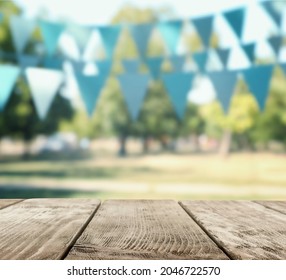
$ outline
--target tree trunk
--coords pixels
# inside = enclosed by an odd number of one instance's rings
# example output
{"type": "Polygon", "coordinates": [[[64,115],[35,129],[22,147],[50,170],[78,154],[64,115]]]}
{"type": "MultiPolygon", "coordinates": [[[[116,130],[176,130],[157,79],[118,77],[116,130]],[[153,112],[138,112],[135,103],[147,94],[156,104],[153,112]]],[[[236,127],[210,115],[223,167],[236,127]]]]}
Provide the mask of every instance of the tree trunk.
{"type": "Polygon", "coordinates": [[[120,144],[120,148],[118,154],[119,156],[124,157],[125,157],[127,153],[126,150],[127,137],[125,136],[121,136],[119,140],[120,144]]]}
{"type": "Polygon", "coordinates": [[[219,150],[219,154],[225,157],[227,157],[229,155],[231,146],[232,138],[232,132],[228,130],[226,130],[223,135],[220,146],[219,150]]]}

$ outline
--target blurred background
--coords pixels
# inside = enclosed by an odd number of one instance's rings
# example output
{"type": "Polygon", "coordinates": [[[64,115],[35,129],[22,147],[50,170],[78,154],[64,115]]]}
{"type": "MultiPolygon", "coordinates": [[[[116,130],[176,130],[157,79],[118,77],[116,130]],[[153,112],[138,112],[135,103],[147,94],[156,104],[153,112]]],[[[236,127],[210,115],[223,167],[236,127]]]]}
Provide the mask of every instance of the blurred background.
{"type": "MultiPolygon", "coordinates": [[[[0,26],[0,38],[1,64],[8,63],[21,66],[23,72],[27,64],[23,66],[17,56],[10,24],[11,17],[17,16],[36,21],[42,20],[62,23],[66,26],[60,37],[54,57],[61,65],[61,69],[65,74],[65,81],[54,98],[45,118],[39,118],[25,75],[19,76],[5,107],[0,113],[0,198],[63,197],[131,198],[216,199],[286,199],[286,78],[283,68],[286,58],[284,35],[286,31],[284,2],[273,2],[276,15],[280,15],[280,27],[258,1],[239,1],[205,0],[171,1],[107,0],[100,2],[89,0],[74,1],[60,0],[19,1],[0,1],[0,12],[3,16],[0,26]],[[186,111],[183,118],[179,118],[160,79],[155,79],[150,83],[137,120],[132,120],[116,76],[125,72],[122,60],[134,61],[140,57],[134,41],[128,29],[123,29],[112,56],[112,67],[105,85],[101,91],[94,112],[88,115],[74,76],[74,69],[80,69],[88,75],[96,74],[99,70],[93,62],[107,59],[104,43],[95,27],[105,25],[155,23],[179,18],[185,22],[175,54],[184,58],[183,70],[197,73],[189,93],[186,111]],[[265,109],[261,111],[254,97],[243,79],[238,79],[228,112],[226,114],[216,97],[216,93],[206,73],[199,71],[193,54],[202,52],[205,48],[196,29],[189,23],[190,19],[209,14],[216,15],[205,67],[208,71],[226,68],[232,70],[250,67],[251,63],[260,64],[274,64],[274,70],[265,109]],[[238,39],[220,13],[237,8],[245,8],[247,12],[242,40],[238,39]],[[255,41],[256,47],[252,63],[243,51],[240,45],[255,41]],[[222,63],[217,52],[221,49],[230,49],[227,66],[222,63]],[[282,38],[278,51],[269,43],[268,39],[278,35],[282,38]],[[85,36],[75,41],[73,34],[76,27],[86,31],[85,36]]],[[[151,57],[165,56],[159,70],[163,73],[171,73],[174,69],[159,31],[153,31],[146,53],[151,57]]],[[[27,41],[24,51],[26,59],[33,56],[43,57],[44,45],[41,29],[37,26],[27,41]]],[[[139,72],[148,73],[150,69],[140,59],[139,72]]]]}

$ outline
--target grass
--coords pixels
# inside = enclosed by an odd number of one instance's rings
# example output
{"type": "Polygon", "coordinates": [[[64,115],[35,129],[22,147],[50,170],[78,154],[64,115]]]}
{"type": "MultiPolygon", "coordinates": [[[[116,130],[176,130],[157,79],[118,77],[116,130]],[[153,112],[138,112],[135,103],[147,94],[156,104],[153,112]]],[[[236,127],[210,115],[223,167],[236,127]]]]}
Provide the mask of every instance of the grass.
{"type": "Polygon", "coordinates": [[[286,198],[286,156],[270,154],[235,154],[225,159],[215,155],[185,155],[163,154],[160,155],[132,156],[124,158],[120,158],[113,156],[96,157],[85,159],[65,159],[59,160],[55,159],[8,160],[0,162],[0,198],[9,197],[89,197],[112,198],[164,198],[187,199],[203,199],[207,198],[216,199],[273,199],[286,198]]]}

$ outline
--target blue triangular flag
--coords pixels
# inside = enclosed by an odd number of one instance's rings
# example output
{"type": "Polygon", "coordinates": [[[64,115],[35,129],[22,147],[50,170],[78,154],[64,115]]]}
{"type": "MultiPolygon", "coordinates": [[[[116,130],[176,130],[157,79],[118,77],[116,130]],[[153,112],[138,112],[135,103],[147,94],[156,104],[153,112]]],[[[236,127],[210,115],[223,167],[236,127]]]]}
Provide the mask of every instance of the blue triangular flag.
{"type": "Polygon", "coordinates": [[[56,51],[58,46],[59,39],[61,35],[64,30],[64,26],[61,24],[43,21],[41,21],[40,24],[41,33],[43,37],[44,42],[46,51],[48,55],[52,56],[56,51]]]}
{"type": "Polygon", "coordinates": [[[154,26],[152,23],[147,23],[149,24],[141,24],[129,26],[130,31],[134,41],[136,44],[138,52],[140,56],[145,57],[148,47],[149,40],[153,30],[154,26]]]}
{"type": "Polygon", "coordinates": [[[96,61],[95,63],[97,67],[100,74],[107,76],[110,74],[112,67],[113,61],[111,60],[103,60],[99,61],[96,61]]]}
{"type": "Polygon", "coordinates": [[[193,60],[194,60],[197,66],[199,71],[203,73],[204,72],[206,71],[206,68],[208,60],[208,53],[209,52],[206,51],[202,52],[195,53],[191,56],[193,56],[193,60]]]}
{"type": "Polygon", "coordinates": [[[17,59],[18,57],[18,62],[22,69],[26,69],[28,67],[35,67],[39,65],[40,61],[40,57],[35,55],[19,54],[18,53],[17,59]]]}
{"type": "Polygon", "coordinates": [[[146,59],[146,63],[154,79],[158,79],[161,73],[161,67],[164,60],[164,58],[162,57],[149,57],[146,59]]]}
{"type": "Polygon", "coordinates": [[[60,87],[63,82],[63,74],[61,71],[44,69],[42,68],[26,68],[26,76],[36,109],[38,115],[41,120],[45,118],[49,110],[54,98],[56,95],[60,87]]]}
{"type": "Polygon", "coordinates": [[[224,71],[216,72],[209,72],[208,75],[213,85],[217,95],[217,97],[222,106],[224,110],[224,112],[228,112],[231,100],[233,95],[237,80],[237,73],[236,71],[232,71],[222,70],[224,71]]]}
{"type": "Polygon", "coordinates": [[[139,69],[140,64],[140,60],[138,59],[124,59],[122,62],[124,68],[126,73],[137,73],[139,69]]]}
{"type": "Polygon", "coordinates": [[[86,65],[86,62],[82,61],[71,61],[71,62],[74,72],[78,72],[81,73],[83,72],[86,65]]]}
{"type": "Polygon", "coordinates": [[[278,56],[279,52],[283,42],[283,37],[281,36],[273,36],[269,38],[268,41],[276,56],[278,56]]]}
{"type": "Polygon", "coordinates": [[[18,53],[22,53],[26,46],[35,28],[35,23],[32,21],[27,20],[22,17],[16,16],[12,16],[10,19],[10,27],[13,41],[15,48],[18,53]]]}
{"type": "Polygon", "coordinates": [[[99,32],[101,36],[105,49],[107,57],[107,58],[111,59],[113,56],[114,51],[116,47],[121,31],[121,27],[119,25],[115,25],[113,26],[102,26],[98,27],[99,32]]]}
{"type": "Polygon", "coordinates": [[[241,49],[242,48],[250,63],[254,63],[255,57],[255,48],[256,44],[254,43],[251,43],[247,44],[241,45],[241,49]]]}
{"type": "Polygon", "coordinates": [[[43,66],[48,69],[62,70],[63,63],[63,59],[58,57],[45,56],[43,62],[43,66]]]}
{"type": "Polygon", "coordinates": [[[185,62],[186,60],[186,56],[184,55],[171,55],[173,56],[169,56],[169,59],[172,65],[172,70],[175,72],[182,72],[184,69],[185,62]]]}
{"type": "Polygon", "coordinates": [[[279,12],[278,9],[276,9],[274,5],[275,5],[274,1],[263,1],[265,2],[261,2],[261,4],[267,12],[268,14],[273,20],[279,29],[281,27],[282,23],[282,12],[279,12]]]}
{"type": "Polygon", "coordinates": [[[200,37],[205,48],[208,48],[210,44],[210,41],[213,29],[213,21],[214,17],[212,16],[205,16],[207,17],[202,17],[194,19],[192,19],[192,23],[193,23],[200,37]]]}
{"type": "Polygon", "coordinates": [[[78,47],[80,52],[83,53],[86,47],[91,36],[92,30],[91,28],[85,26],[81,26],[73,24],[70,24],[67,28],[68,33],[73,37],[78,47]]]}
{"type": "Polygon", "coordinates": [[[182,119],[183,119],[185,113],[187,102],[187,97],[191,89],[193,80],[194,78],[194,74],[192,73],[180,72],[176,72],[174,73],[167,73],[162,75],[162,79],[165,87],[170,97],[170,99],[178,116],[182,119]]]}
{"type": "Polygon", "coordinates": [[[273,65],[261,65],[263,66],[258,66],[247,69],[243,71],[243,75],[244,79],[247,84],[250,91],[255,97],[258,103],[260,109],[263,110],[268,96],[270,86],[270,82],[272,77],[273,69],[273,65]]]}
{"type": "Polygon", "coordinates": [[[230,53],[230,49],[217,49],[216,51],[220,60],[224,67],[225,68],[227,67],[229,59],[230,53]]]}
{"type": "Polygon", "coordinates": [[[140,109],[146,95],[150,79],[150,76],[147,74],[123,74],[118,77],[122,92],[124,96],[128,109],[133,120],[137,119],[139,115],[140,109]]]}
{"type": "Polygon", "coordinates": [[[245,14],[245,10],[244,8],[240,8],[238,9],[237,9],[225,12],[223,14],[225,18],[235,33],[239,39],[242,39],[243,30],[244,28],[245,14]]]}
{"type": "Polygon", "coordinates": [[[105,74],[101,74],[89,76],[86,76],[80,73],[76,73],[76,78],[81,94],[83,100],[89,117],[92,117],[93,114],[96,106],[97,101],[106,81],[106,76],[105,74]]]}
{"type": "Polygon", "coordinates": [[[158,28],[170,53],[174,54],[176,51],[181,34],[183,24],[182,20],[172,20],[174,21],[170,21],[162,22],[158,24],[158,28]]]}
{"type": "Polygon", "coordinates": [[[0,81],[1,79],[0,86],[0,112],[1,110],[2,112],[5,107],[12,92],[13,88],[20,73],[20,68],[15,66],[9,65],[0,65],[0,81]]]}

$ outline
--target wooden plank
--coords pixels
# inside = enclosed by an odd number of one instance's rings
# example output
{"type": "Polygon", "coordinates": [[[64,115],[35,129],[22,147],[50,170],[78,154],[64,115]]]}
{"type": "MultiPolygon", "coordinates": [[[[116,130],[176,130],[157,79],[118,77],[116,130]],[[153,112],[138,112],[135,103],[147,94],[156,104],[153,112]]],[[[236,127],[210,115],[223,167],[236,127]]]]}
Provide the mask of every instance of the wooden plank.
{"type": "Polygon", "coordinates": [[[0,209],[2,209],[17,203],[22,201],[22,199],[0,199],[0,209]]]}
{"type": "Polygon", "coordinates": [[[215,241],[231,258],[236,259],[286,259],[286,216],[282,214],[266,208],[253,202],[245,201],[184,201],[180,203],[186,211],[202,226],[215,241]]]}
{"type": "Polygon", "coordinates": [[[186,213],[175,201],[159,201],[137,200],[126,201],[122,200],[105,201],[68,255],[66,259],[106,259],[110,260],[123,259],[216,259],[229,259],[203,231],[186,213]]]}
{"type": "Polygon", "coordinates": [[[284,214],[286,214],[286,201],[255,201],[255,202],[264,206],[270,209],[272,209],[284,214]]]}
{"type": "Polygon", "coordinates": [[[0,259],[26,259],[46,259],[50,260],[63,258],[67,252],[81,233],[91,218],[100,203],[98,200],[80,199],[30,199],[1,210],[0,219],[0,259]]]}

